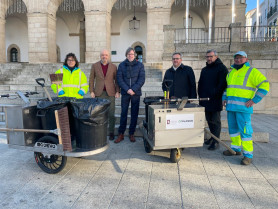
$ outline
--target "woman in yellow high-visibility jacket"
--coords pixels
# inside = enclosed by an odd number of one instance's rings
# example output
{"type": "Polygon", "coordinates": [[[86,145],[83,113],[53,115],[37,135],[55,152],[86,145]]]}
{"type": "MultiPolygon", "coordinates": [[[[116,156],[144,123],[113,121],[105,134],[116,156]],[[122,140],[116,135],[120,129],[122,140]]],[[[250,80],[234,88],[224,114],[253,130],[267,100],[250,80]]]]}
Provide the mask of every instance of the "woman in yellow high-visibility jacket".
{"type": "MultiPolygon", "coordinates": [[[[83,97],[88,91],[89,86],[87,82],[87,78],[85,74],[81,71],[79,67],[79,63],[74,53],[69,53],[68,55],[67,53],[65,60],[63,64],[63,68],[55,72],[55,74],[62,73],[63,73],[63,80],[62,84],[58,85],[58,92],[59,97],[74,97],[78,99],[82,99],[83,97]]],[[[56,84],[52,84],[51,87],[53,89],[54,93],[57,93],[57,91],[56,84]]]]}
{"type": "MultiPolygon", "coordinates": [[[[253,130],[251,124],[251,115],[253,112],[253,105],[261,101],[264,96],[268,94],[269,88],[269,83],[266,78],[258,69],[251,67],[248,61],[247,54],[243,51],[238,51],[234,56],[234,64],[231,71],[227,76],[227,88],[224,93],[222,98],[224,106],[226,106],[229,131],[230,137],[232,142],[231,147],[236,153],[236,155],[241,155],[241,147],[242,145],[244,158],[242,159],[241,164],[245,165],[249,165],[252,161],[253,157],[253,143],[252,136],[253,130]]],[[[231,156],[232,154],[228,149],[222,153],[227,156],[231,156]]]]}

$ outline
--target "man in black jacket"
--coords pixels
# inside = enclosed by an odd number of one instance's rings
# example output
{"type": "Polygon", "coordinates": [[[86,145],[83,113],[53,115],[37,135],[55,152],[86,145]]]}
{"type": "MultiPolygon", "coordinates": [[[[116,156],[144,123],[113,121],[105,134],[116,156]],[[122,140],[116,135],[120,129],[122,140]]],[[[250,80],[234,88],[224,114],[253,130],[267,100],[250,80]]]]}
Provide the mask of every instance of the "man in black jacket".
{"type": "Polygon", "coordinates": [[[166,88],[167,82],[164,81],[171,80],[172,84],[170,88],[170,95],[169,93],[170,98],[180,98],[184,97],[193,98],[197,98],[195,76],[193,71],[191,67],[183,65],[182,62],[182,58],[181,53],[175,53],[172,55],[172,59],[173,65],[170,69],[167,70],[164,76],[162,87],[163,91],[167,91],[167,86],[166,88]]]}
{"type": "MultiPolygon", "coordinates": [[[[200,101],[199,104],[205,107],[205,113],[206,119],[208,123],[209,128],[212,134],[219,138],[221,130],[221,118],[220,114],[223,109],[222,102],[222,95],[227,85],[226,82],[226,78],[228,71],[226,67],[218,57],[216,50],[208,50],[206,54],[206,66],[202,69],[198,85],[198,94],[200,98],[205,98],[209,97],[211,99],[208,101],[200,101]]],[[[211,138],[205,142],[206,145],[210,145],[207,150],[216,150],[219,146],[218,142],[215,139],[211,138]]]]}

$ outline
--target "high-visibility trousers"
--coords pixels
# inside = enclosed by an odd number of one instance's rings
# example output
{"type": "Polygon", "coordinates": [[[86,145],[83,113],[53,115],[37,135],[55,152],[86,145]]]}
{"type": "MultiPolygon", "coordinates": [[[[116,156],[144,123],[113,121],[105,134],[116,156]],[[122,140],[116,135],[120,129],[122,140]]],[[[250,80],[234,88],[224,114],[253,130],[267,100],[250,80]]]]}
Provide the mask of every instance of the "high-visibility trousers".
{"type": "Polygon", "coordinates": [[[232,142],[231,143],[231,147],[234,151],[241,152],[241,145],[243,149],[243,154],[244,156],[249,158],[253,158],[253,144],[252,135],[253,131],[251,123],[251,114],[247,113],[237,112],[227,111],[227,115],[229,132],[230,137],[232,142]]]}

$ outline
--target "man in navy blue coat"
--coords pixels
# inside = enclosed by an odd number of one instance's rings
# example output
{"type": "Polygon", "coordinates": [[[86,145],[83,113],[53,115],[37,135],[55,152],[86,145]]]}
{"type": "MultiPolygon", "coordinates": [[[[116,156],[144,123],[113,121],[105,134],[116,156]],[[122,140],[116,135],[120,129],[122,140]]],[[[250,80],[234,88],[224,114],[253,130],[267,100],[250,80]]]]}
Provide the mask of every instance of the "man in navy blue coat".
{"type": "Polygon", "coordinates": [[[140,98],[141,94],[142,96],[141,88],[145,82],[145,74],[144,65],[140,62],[135,59],[135,50],[132,48],[128,48],[125,55],[126,55],[127,59],[120,63],[117,73],[117,80],[118,84],[121,89],[121,112],[120,125],[118,131],[118,138],[113,142],[117,143],[121,142],[124,138],[124,133],[126,129],[127,122],[127,118],[129,103],[131,103],[131,119],[129,129],[129,137],[131,142],[135,142],[134,133],[136,128],[139,110],[140,98]]]}

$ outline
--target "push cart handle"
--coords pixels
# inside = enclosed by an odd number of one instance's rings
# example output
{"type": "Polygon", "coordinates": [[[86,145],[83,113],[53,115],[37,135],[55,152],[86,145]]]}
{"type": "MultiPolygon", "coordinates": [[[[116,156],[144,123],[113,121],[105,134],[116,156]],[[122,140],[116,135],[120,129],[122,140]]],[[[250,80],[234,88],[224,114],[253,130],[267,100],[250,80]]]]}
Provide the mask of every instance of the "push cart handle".
{"type": "Polygon", "coordinates": [[[9,97],[11,95],[7,94],[4,94],[6,95],[0,95],[0,98],[5,97],[9,97]]]}
{"type": "Polygon", "coordinates": [[[37,92],[25,92],[24,96],[25,95],[27,97],[31,96],[29,95],[40,94],[37,92]]]}
{"type": "Polygon", "coordinates": [[[45,83],[45,79],[43,78],[38,78],[36,79],[35,79],[39,86],[40,85],[42,87],[46,86],[44,85],[45,83]]]}
{"type": "MultiPolygon", "coordinates": [[[[182,99],[179,98],[175,99],[159,99],[159,102],[181,102],[184,100],[182,99]]],[[[208,101],[211,99],[209,98],[199,98],[195,99],[187,99],[187,101],[208,101]]]]}

